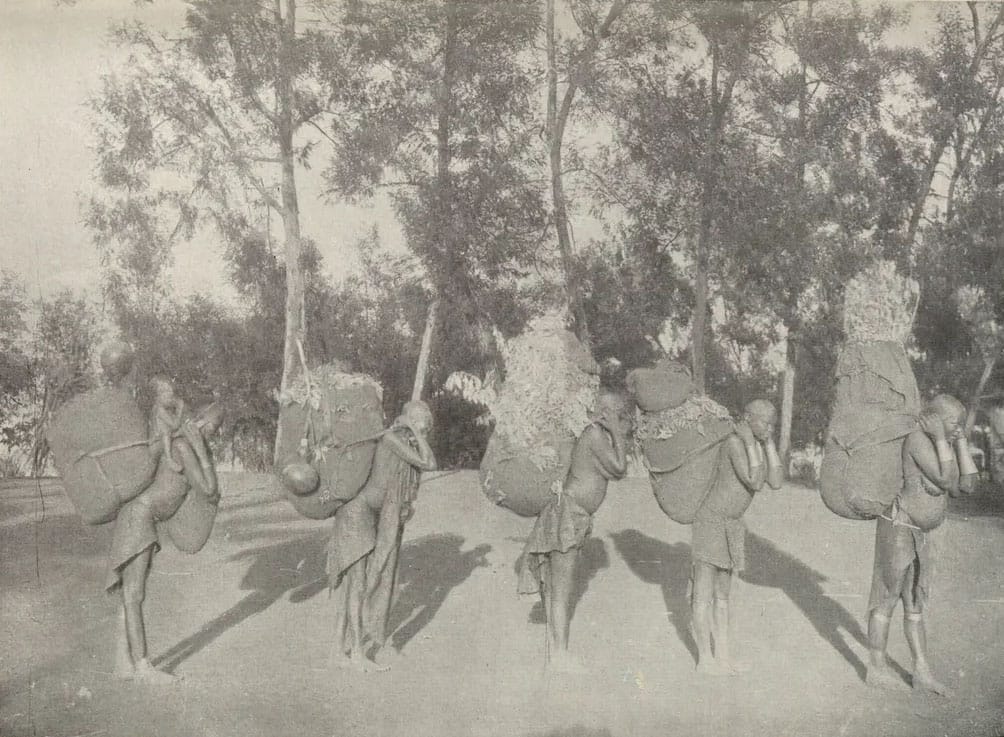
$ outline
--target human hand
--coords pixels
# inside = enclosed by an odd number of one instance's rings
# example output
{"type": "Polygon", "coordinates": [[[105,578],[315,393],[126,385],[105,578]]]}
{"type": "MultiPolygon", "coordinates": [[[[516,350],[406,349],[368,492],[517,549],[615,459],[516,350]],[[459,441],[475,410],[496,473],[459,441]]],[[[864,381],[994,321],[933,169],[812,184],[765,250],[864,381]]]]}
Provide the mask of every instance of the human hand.
{"type": "Polygon", "coordinates": [[[938,414],[931,412],[926,412],[921,414],[919,421],[921,429],[930,437],[935,441],[946,441],[944,424],[941,418],[938,414]]]}
{"type": "Polygon", "coordinates": [[[743,421],[736,424],[735,428],[737,433],[744,442],[747,447],[752,447],[756,443],[756,439],[751,428],[747,422],[743,421]]]}

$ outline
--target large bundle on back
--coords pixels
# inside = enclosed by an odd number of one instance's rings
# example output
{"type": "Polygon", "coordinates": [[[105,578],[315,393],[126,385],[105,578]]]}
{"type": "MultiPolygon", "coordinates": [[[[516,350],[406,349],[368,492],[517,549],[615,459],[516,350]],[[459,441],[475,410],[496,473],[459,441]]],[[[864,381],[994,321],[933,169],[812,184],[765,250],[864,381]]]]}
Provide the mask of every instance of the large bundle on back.
{"type": "Polygon", "coordinates": [[[915,280],[899,276],[891,262],[880,262],[858,274],[846,287],[844,307],[844,325],[846,340],[839,354],[836,369],[836,395],[831,415],[820,473],[821,496],[827,507],[839,516],[851,519],[871,519],[883,513],[901,491],[903,483],[902,458],[903,440],[915,427],[921,409],[918,387],[903,345],[909,335],[918,297],[918,286],[915,280]]]}
{"type": "Polygon", "coordinates": [[[733,432],[733,425],[727,410],[706,396],[693,394],[677,406],[658,412],[638,411],[636,436],[649,470],[650,479],[657,502],[670,519],[682,524],[690,524],[710,490],[719,456],[720,444],[733,432]]]}
{"type": "Polygon", "coordinates": [[[489,408],[496,424],[481,464],[480,478],[484,492],[493,501],[523,516],[537,516],[547,503],[555,485],[563,482],[568,470],[575,439],[589,423],[588,414],[594,403],[599,385],[598,368],[585,347],[566,329],[560,316],[552,314],[534,320],[523,335],[507,343],[504,348],[506,375],[504,383],[489,408]]]}
{"type": "Polygon", "coordinates": [[[122,504],[135,497],[149,485],[156,469],[156,458],[149,447],[147,421],[128,389],[112,386],[105,386],[81,394],[70,400],[53,415],[46,433],[53,460],[68,496],[82,519],[88,524],[98,524],[114,520],[122,504]]]}
{"type": "Polygon", "coordinates": [[[281,429],[281,441],[276,466],[286,498],[303,515],[312,519],[324,519],[333,515],[341,505],[355,497],[368,478],[377,443],[376,437],[384,428],[381,386],[369,376],[343,372],[330,364],[316,370],[301,374],[280,397],[279,425],[281,429]]]}

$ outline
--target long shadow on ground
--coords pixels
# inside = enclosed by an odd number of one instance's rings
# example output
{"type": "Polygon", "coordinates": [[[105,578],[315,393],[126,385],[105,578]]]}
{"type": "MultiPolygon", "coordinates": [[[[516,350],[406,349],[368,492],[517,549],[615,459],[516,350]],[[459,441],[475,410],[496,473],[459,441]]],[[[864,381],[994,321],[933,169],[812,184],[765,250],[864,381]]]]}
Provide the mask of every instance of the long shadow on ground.
{"type": "MultiPolygon", "coordinates": [[[[848,612],[846,608],[826,594],[821,585],[827,579],[824,575],[777,547],[771,542],[755,534],[747,533],[747,570],[740,575],[743,581],[754,585],[781,589],[802,612],[818,632],[856,671],[863,681],[866,675],[866,665],[861,661],[841,635],[841,629],[863,646],[867,648],[867,638],[857,619],[848,612]]],[[[897,663],[891,663],[901,676],[907,677],[906,671],[897,663]]]]}
{"type": "MultiPolygon", "coordinates": [[[[575,573],[575,577],[569,610],[569,619],[573,617],[578,604],[584,595],[590,582],[599,571],[609,567],[609,559],[604,542],[600,538],[590,537],[583,543],[575,573]]],[[[546,620],[542,602],[538,597],[528,615],[528,622],[532,624],[545,624],[546,620]]],[[[513,565],[518,579],[522,556],[513,565]]]]}
{"type": "Polygon", "coordinates": [[[667,611],[678,636],[696,661],[698,652],[689,628],[689,609],[688,586],[691,568],[691,547],[684,543],[669,544],[646,535],[636,529],[629,529],[610,534],[618,552],[635,575],[646,583],[660,586],[667,611]]]}
{"type": "Polygon", "coordinates": [[[302,601],[324,589],[325,546],[330,533],[323,531],[317,533],[270,545],[243,551],[232,557],[231,561],[251,559],[251,565],[241,582],[241,590],[251,591],[242,600],[158,657],[155,664],[170,672],[183,662],[205,648],[228,630],[253,616],[262,612],[291,590],[300,595],[289,597],[293,604],[302,601]]]}
{"type": "Polygon", "coordinates": [[[995,522],[1004,527],[1004,489],[991,481],[982,481],[974,493],[949,500],[949,510],[954,516],[995,518],[995,522]]]}
{"type": "Polygon", "coordinates": [[[454,534],[433,534],[412,541],[402,546],[396,599],[390,616],[389,629],[392,633],[391,644],[399,652],[427,625],[431,622],[451,591],[470,577],[474,570],[488,565],[486,557],[492,548],[485,543],[467,551],[461,551],[465,538],[454,534]]]}

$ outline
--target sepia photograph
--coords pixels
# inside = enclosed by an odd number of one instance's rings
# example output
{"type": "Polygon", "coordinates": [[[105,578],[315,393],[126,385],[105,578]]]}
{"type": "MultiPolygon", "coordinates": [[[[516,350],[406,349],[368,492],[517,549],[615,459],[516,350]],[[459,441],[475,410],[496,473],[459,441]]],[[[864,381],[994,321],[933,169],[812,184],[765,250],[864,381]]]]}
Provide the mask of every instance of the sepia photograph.
{"type": "Polygon", "coordinates": [[[1004,737],[1004,2],[873,0],[0,0],[0,737],[1004,737]]]}

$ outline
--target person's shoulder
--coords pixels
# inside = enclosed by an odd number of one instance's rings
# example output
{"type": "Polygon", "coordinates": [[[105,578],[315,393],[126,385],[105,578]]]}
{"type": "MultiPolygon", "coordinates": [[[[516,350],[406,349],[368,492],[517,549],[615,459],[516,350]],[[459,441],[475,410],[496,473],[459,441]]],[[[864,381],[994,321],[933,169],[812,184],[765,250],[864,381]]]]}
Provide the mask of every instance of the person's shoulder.
{"type": "Polygon", "coordinates": [[[933,450],[934,444],[922,428],[917,427],[906,436],[904,443],[905,448],[912,450],[933,450]]]}
{"type": "Polygon", "coordinates": [[[726,448],[731,452],[741,453],[745,454],[745,443],[741,436],[737,432],[733,432],[725,438],[726,448]]]}

